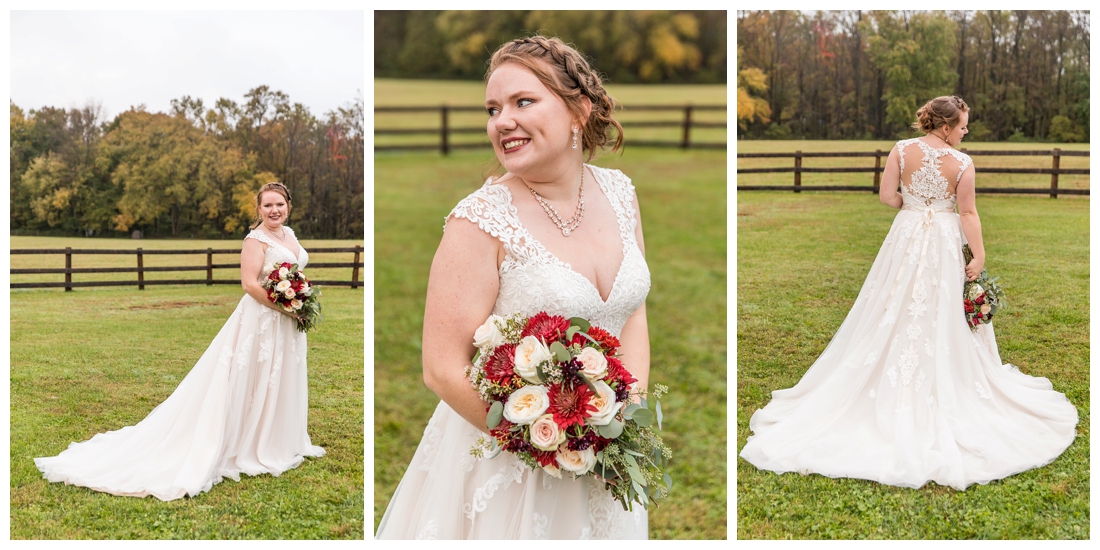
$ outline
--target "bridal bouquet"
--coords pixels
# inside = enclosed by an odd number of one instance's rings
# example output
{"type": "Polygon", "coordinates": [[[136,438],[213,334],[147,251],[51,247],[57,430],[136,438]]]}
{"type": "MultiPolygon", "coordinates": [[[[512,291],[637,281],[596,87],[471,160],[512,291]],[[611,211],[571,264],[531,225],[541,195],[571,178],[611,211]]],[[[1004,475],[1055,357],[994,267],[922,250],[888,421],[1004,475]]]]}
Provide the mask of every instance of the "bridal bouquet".
{"type": "MultiPolygon", "coordinates": [[[[996,278],[990,278],[984,268],[976,281],[965,281],[963,289],[963,304],[965,316],[969,327],[973,331],[977,330],[978,325],[991,322],[993,315],[1001,308],[1006,306],[1005,292],[996,282],[996,278]]],[[[964,265],[968,264],[973,258],[973,254],[968,245],[963,244],[964,265]]]]}
{"type": "Polygon", "coordinates": [[[540,312],[532,317],[492,315],[474,334],[474,343],[478,350],[465,372],[474,387],[488,404],[487,426],[492,436],[480,438],[470,452],[478,458],[494,458],[502,449],[512,453],[529,466],[561,479],[563,470],[573,477],[595,475],[628,511],[636,501],[644,507],[666,496],[672,485],[671,477],[663,471],[672,454],[653,429],[660,429],[663,417],[659,399],[668,389],[655,384],[653,411],[642,394],[631,390],[631,385],[638,382],[615,355],[620,343],[613,335],[579,317],[569,319],[540,312]]]}
{"type": "Polygon", "coordinates": [[[261,286],[267,290],[269,300],[288,313],[295,313],[300,317],[296,328],[301,332],[307,332],[315,327],[317,322],[321,319],[320,288],[312,285],[297,265],[286,262],[275,262],[267,270],[261,286]]]}

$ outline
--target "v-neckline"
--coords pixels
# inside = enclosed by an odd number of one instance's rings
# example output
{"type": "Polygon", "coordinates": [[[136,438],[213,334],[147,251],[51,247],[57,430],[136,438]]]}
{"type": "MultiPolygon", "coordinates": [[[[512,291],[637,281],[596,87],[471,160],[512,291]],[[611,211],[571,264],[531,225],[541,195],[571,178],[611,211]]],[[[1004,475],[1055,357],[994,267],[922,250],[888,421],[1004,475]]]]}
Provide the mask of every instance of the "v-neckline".
{"type": "MultiPolygon", "coordinates": [[[[549,257],[566,270],[586,282],[603,306],[607,305],[618,287],[620,278],[627,260],[628,248],[629,244],[623,236],[623,232],[620,225],[619,235],[622,251],[622,257],[606,299],[602,295],[598,287],[591,279],[572,268],[571,264],[565,262],[552,252],[540,241],[536,239],[519,219],[518,211],[513,204],[513,196],[507,185],[500,184],[507,196],[508,206],[512,213],[516,224],[521,234],[521,238],[525,239],[537,248],[542,250],[549,257]]],[[[603,179],[594,167],[583,163],[581,167],[589,167],[593,176],[597,181],[601,191],[615,212],[617,222],[621,223],[619,210],[612,204],[604,185],[603,179]]]]}
{"type": "Polygon", "coordinates": [[[300,243],[296,241],[299,247],[299,251],[298,254],[294,254],[284,245],[280,243],[276,240],[271,238],[261,229],[261,233],[268,237],[271,243],[282,248],[287,252],[294,256],[296,262],[300,268],[301,260],[301,254],[304,249],[300,243]]]}

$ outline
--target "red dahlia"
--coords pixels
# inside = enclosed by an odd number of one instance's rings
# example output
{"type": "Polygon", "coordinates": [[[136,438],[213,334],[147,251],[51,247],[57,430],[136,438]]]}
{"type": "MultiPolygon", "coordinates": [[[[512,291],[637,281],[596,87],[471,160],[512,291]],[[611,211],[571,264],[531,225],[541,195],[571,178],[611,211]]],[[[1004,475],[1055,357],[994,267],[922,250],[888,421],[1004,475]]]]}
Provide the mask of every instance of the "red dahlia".
{"type": "Polygon", "coordinates": [[[570,426],[583,424],[585,418],[590,417],[591,413],[597,410],[590,402],[592,395],[591,390],[584,384],[578,384],[569,388],[565,383],[551,386],[549,390],[549,397],[550,405],[548,411],[553,415],[553,419],[562,430],[570,426]]]}
{"type": "Polygon", "coordinates": [[[619,359],[614,357],[607,357],[608,365],[608,375],[611,379],[620,381],[625,385],[633,384],[637,381],[623,365],[619,359]]]}
{"type": "Polygon", "coordinates": [[[966,313],[973,313],[975,310],[974,304],[969,300],[965,300],[964,303],[964,309],[966,313]]]}
{"type": "Polygon", "coordinates": [[[556,461],[556,452],[550,451],[542,451],[537,449],[532,451],[532,454],[540,466],[557,466],[556,461]]]}
{"type": "Polygon", "coordinates": [[[606,349],[608,354],[614,354],[619,346],[621,345],[618,339],[606,331],[596,326],[591,326],[587,332],[587,334],[602,345],[606,349]]]}
{"type": "Polygon", "coordinates": [[[563,337],[570,326],[569,321],[561,316],[551,316],[544,312],[540,312],[531,318],[521,334],[522,337],[532,335],[548,344],[563,337]]]}
{"type": "Polygon", "coordinates": [[[485,376],[494,382],[503,383],[514,376],[514,359],[516,344],[505,343],[497,347],[487,361],[484,367],[485,376]]]}

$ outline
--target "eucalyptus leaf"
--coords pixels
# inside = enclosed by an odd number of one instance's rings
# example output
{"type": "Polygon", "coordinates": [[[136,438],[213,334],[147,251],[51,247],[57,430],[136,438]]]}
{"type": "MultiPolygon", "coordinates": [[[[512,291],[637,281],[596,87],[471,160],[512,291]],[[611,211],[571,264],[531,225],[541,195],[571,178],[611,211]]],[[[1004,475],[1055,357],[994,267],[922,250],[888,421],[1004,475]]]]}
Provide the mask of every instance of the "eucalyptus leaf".
{"type": "Polygon", "coordinates": [[[574,326],[569,328],[566,332],[566,340],[571,342],[576,333],[580,331],[579,327],[574,326]]]}
{"type": "Polygon", "coordinates": [[[631,455],[633,455],[640,458],[644,458],[644,455],[636,451],[626,448],[622,448],[623,451],[631,455]]]}
{"type": "Polygon", "coordinates": [[[643,408],[633,413],[632,417],[634,422],[635,422],[642,427],[649,427],[654,423],[655,417],[653,412],[648,409],[643,408]]]}
{"type": "Polygon", "coordinates": [[[578,327],[582,331],[588,331],[591,327],[590,322],[583,318],[579,317],[574,317],[569,319],[570,325],[578,327]]]}
{"type": "Polygon", "coordinates": [[[656,400],[656,405],[655,405],[657,424],[659,429],[663,429],[662,427],[663,415],[661,405],[659,401],[660,400],[656,400]]]}
{"type": "Polygon", "coordinates": [[[633,481],[638,483],[641,485],[645,485],[646,483],[644,478],[640,470],[633,466],[628,467],[628,472],[632,480],[633,481]]]}
{"type": "Polygon", "coordinates": [[[475,352],[475,353],[471,361],[472,364],[476,364],[481,354],[481,351],[479,347],[475,352]]]}
{"type": "Polygon", "coordinates": [[[673,483],[672,479],[668,473],[665,473],[663,477],[665,482],[666,488],[667,491],[670,492],[673,485],[673,483]]]}
{"type": "Polygon", "coordinates": [[[648,404],[646,398],[644,397],[640,397],[640,403],[641,407],[646,408],[648,408],[648,404]]]}
{"type": "Polygon", "coordinates": [[[616,419],[612,419],[607,425],[599,426],[598,431],[601,437],[608,439],[616,439],[623,433],[623,423],[616,419]]]}
{"type": "Polygon", "coordinates": [[[631,403],[626,406],[623,412],[625,418],[631,418],[634,412],[642,408],[639,404],[635,403],[631,403]]]}
{"type": "Polygon", "coordinates": [[[497,427],[501,422],[503,415],[503,404],[498,401],[494,401],[488,412],[486,422],[487,428],[491,430],[497,427]]]}
{"type": "Polygon", "coordinates": [[[626,456],[625,458],[627,462],[630,467],[637,468],[639,467],[637,461],[631,456],[626,456]]]}
{"type": "Polygon", "coordinates": [[[548,378],[543,367],[543,363],[536,364],[536,374],[540,381],[545,384],[547,382],[548,378]]]}
{"type": "Polygon", "coordinates": [[[557,360],[563,363],[567,362],[572,358],[565,346],[560,343],[555,341],[549,347],[550,351],[555,354],[557,360]]]}
{"type": "Polygon", "coordinates": [[[582,372],[578,372],[577,375],[588,387],[592,392],[598,395],[598,391],[593,382],[582,372]]]}
{"type": "Polygon", "coordinates": [[[646,495],[643,489],[639,487],[637,483],[632,481],[636,492],[637,492],[641,502],[644,506],[648,503],[646,495]]]}

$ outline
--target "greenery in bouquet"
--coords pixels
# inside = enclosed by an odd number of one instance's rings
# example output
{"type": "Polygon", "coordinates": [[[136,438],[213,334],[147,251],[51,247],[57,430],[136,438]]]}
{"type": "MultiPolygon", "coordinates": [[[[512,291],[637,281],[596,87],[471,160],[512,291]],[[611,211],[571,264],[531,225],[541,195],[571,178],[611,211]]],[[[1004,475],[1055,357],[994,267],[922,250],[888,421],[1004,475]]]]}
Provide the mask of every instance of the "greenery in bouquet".
{"type": "Polygon", "coordinates": [[[664,419],[659,400],[668,388],[655,384],[652,410],[644,394],[632,388],[637,382],[615,354],[620,344],[615,336],[579,317],[568,319],[541,312],[531,317],[515,316],[504,318],[493,315],[475,332],[474,343],[478,350],[465,374],[488,405],[486,425],[492,436],[480,438],[470,452],[479,459],[492,458],[507,450],[534,470],[541,469],[553,477],[595,475],[628,511],[636,501],[645,507],[667,496],[673,481],[664,471],[672,453],[656,433],[664,419]]]}

